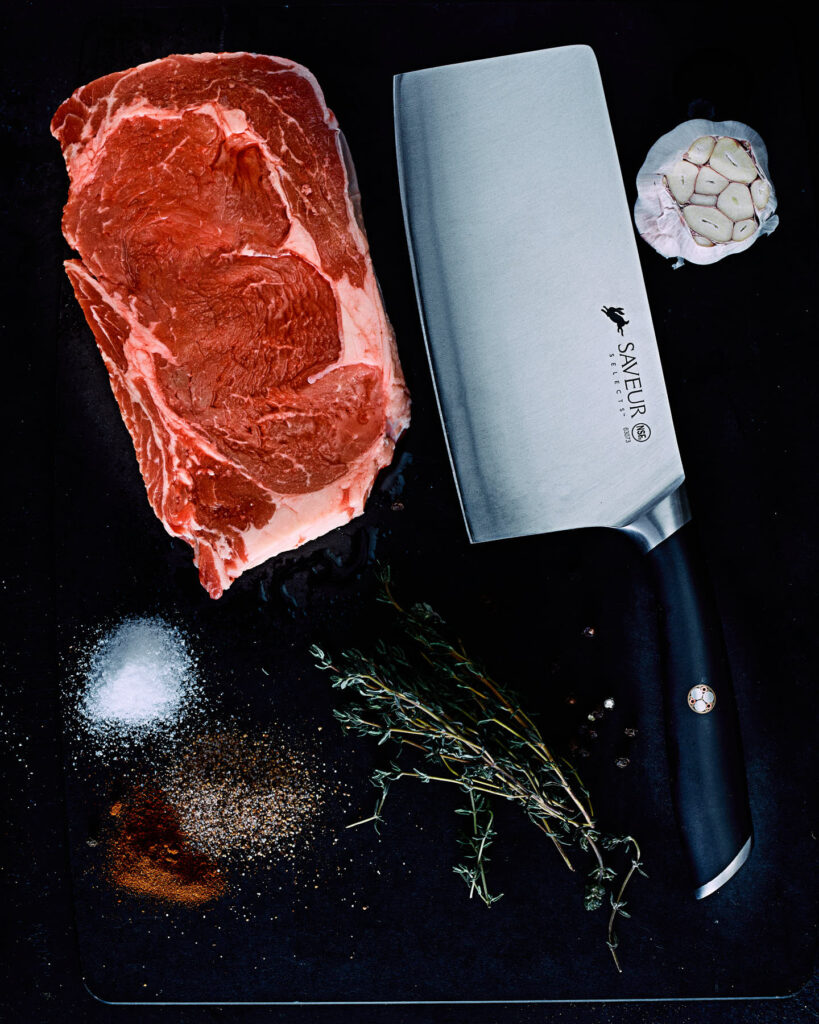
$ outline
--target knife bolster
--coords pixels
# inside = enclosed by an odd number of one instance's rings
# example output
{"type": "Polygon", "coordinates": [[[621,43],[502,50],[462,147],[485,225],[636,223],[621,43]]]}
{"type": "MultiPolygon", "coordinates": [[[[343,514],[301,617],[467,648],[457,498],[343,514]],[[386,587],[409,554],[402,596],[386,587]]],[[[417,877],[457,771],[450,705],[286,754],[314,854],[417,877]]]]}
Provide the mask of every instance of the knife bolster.
{"type": "Polygon", "coordinates": [[[691,519],[691,511],[684,483],[681,483],[670,492],[627,524],[617,527],[632,536],[640,545],[644,552],[650,551],[673,535],[691,519]]]}

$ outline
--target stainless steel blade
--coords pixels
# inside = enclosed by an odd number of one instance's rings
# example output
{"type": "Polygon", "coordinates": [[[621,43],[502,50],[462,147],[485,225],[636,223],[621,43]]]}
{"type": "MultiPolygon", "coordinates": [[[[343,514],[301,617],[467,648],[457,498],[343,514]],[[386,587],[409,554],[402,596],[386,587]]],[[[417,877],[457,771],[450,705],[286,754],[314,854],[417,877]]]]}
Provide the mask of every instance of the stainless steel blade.
{"type": "Polygon", "coordinates": [[[596,58],[588,46],[569,46],[411,72],[396,76],[394,94],[399,178],[419,308],[457,486],[471,540],[480,541],[589,526],[607,526],[633,530],[650,548],[689,517],[681,486],[684,479],[626,197],[596,58]]]}

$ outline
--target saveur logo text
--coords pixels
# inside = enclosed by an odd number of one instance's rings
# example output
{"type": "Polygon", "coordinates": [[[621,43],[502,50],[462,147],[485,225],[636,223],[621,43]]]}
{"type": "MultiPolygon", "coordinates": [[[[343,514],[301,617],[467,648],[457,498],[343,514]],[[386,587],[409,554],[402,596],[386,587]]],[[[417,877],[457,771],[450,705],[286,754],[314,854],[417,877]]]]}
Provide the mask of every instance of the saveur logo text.
{"type": "MultiPolygon", "coordinates": [[[[615,391],[621,414],[630,421],[638,421],[623,430],[625,442],[636,441],[642,443],[650,437],[651,429],[644,419],[647,414],[647,405],[637,357],[636,346],[633,341],[625,340],[617,345],[616,351],[609,354],[615,391]]],[[[604,307],[601,311],[615,324],[618,334],[624,337],[624,329],[630,321],[625,318],[622,307],[604,307]]]]}

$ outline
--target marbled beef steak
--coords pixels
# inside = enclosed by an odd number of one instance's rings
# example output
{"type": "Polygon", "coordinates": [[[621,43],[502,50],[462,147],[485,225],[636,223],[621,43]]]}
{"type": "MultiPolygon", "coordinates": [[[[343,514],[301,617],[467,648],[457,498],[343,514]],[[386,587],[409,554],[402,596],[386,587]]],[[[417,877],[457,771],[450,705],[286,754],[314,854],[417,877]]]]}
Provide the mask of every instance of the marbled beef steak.
{"type": "Polygon", "coordinates": [[[239,53],[173,56],[99,79],[73,93],[53,117],[52,132],[62,146],[71,182],[62,231],[81,258],[66,261],[66,270],[107,367],[116,399],[131,436],[152,507],[169,532],[192,545],[202,584],[216,598],[241,572],[360,515],[376,475],[390,461],[395,442],[409,422],[409,400],[368,251],[353,168],[337,123],[310,71],[286,59],[239,53]]]}

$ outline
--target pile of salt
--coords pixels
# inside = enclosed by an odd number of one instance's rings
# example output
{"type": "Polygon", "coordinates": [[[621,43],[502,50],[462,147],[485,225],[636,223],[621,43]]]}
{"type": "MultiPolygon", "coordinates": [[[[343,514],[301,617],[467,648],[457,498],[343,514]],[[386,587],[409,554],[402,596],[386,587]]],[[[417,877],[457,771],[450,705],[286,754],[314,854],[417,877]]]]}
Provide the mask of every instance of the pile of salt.
{"type": "Polygon", "coordinates": [[[103,638],[91,655],[79,709],[87,729],[98,736],[112,734],[133,737],[173,725],[190,709],[198,694],[196,667],[184,637],[178,630],[159,618],[133,618],[125,621],[103,638]]]}

